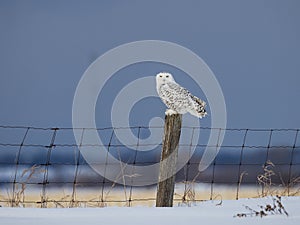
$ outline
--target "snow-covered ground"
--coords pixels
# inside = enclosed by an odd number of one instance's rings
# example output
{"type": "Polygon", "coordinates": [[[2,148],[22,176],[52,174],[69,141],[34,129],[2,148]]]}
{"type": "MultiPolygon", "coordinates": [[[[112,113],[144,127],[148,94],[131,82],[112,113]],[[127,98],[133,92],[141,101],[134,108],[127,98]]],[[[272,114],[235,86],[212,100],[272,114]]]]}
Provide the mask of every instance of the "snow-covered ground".
{"type": "Polygon", "coordinates": [[[178,206],[171,208],[139,207],[116,207],[94,208],[50,208],[46,209],[32,208],[8,208],[4,207],[0,208],[0,225],[8,225],[12,224],[16,225],[33,225],[37,224],[42,225],[51,225],[55,224],[68,225],[80,225],[85,224],[89,225],[98,224],[103,224],[107,225],[112,224],[148,225],[161,224],[186,224],[190,225],[197,224],[212,224],[233,225],[250,224],[259,223],[259,225],[265,224],[269,224],[273,225],[278,224],[282,225],[295,224],[299,224],[300,220],[300,197],[286,197],[282,198],[282,203],[289,215],[281,214],[270,215],[262,217],[256,216],[249,216],[241,218],[233,217],[239,213],[250,213],[244,206],[248,206],[255,210],[260,210],[259,205],[263,205],[272,204],[272,198],[268,197],[269,198],[230,200],[224,200],[220,206],[220,201],[206,201],[190,207],[184,206],[178,206]]]}

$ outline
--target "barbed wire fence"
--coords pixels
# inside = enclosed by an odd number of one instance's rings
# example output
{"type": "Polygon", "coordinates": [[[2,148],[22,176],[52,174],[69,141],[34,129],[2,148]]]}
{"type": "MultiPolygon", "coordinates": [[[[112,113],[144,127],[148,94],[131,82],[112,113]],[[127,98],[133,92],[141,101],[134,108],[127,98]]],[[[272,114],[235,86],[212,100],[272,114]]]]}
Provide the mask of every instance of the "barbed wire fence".
{"type": "MultiPolygon", "coordinates": [[[[12,126],[0,126],[0,205],[7,206],[63,207],[127,205],[155,205],[156,186],[136,187],[130,184],[118,184],[124,174],[120,173],[114,182],[95,172],[85,160],[79,150],[80,146],[101,147],[105,147],[106,151],[124,162],[137,166],[149,165],[159,162],[161,149],[161,143],[150,143],[154,150],[148,152],[132,151],[117,139],[115,131],[119,129],[135,133],[138,139],[146,137],[149,127],[110,127],[97,129],[99,136],[104,138],[103,146],[84,142],[83,136],[88,134],[92,129],[86,128],[78,128],[83,135],[79,147],[76,143],[73,134],[73,128],[47,128],[12,126]]],[[[197,144],[188,139],[178,147],[191,156],[188,162],[176,175],[176,182],[174,202],[180,204],[192,204],[193,202],[212,199],[237,199],[245,197],[251,197],[262,196],[279,192],[283,195],[299,195],[300,173],[300,146],[299,129],[225,129],[225,138],[218,155],[210,166],[204,171],[199,173],[198,168],[201,157],[206,147],[207,138],[212,130],[219,128],[197,127],[182,127],[182,131],[187,130],[192,133],[196,130],[200,130],[200,138],[197,144]],[[194,146],[195,152],[190,151],[194,146]]],[[[141,143],[131,144],[132,149],[139,149],[141,143]]],[[[105,170],[108,165],[107,159],[103,165],[105,170]]],[[[130,177],[135,175],[133,170],[132,174],[125,174],[130,177]]],[[[156,129],[163,129],[163,127],[156,127],[156,129]]]]}

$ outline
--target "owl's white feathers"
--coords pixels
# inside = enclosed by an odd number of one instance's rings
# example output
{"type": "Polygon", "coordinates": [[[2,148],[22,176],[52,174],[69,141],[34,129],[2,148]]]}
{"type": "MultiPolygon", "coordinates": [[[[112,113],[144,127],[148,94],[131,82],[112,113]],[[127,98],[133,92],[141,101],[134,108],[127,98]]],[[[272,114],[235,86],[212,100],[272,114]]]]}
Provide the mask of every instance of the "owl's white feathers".
{"type": "Polygon", "coordinates": [[[184,114],[188,112],[193,115],[200,118],[204,117],[207,113],[205,109],[206,103],[202,100],[197,97],[192,95],[188,90],[176,83],[173,77],[170,73],[163,72],[156,75],[156,86],[158,94],[161,99],[165,104],[168,108],[180,114],[184,114]]]}

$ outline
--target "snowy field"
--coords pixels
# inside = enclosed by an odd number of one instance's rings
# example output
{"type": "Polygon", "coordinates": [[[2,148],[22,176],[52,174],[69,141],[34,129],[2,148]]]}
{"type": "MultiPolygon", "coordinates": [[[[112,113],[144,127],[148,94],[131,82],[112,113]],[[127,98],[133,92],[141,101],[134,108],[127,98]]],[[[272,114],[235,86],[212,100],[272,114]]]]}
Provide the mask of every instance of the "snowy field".
{"type": "Polygon", "coordinates": [[[7,225],[15,224],[22,225],[33,225],[37,224],[48,225],[58,224],[65,225],[79,225],[86,224],[90,225],[97,224],[103,224],[107,225],[112,224],[148,225],[161,224],[187,224],[191,225],[196,224],[220,224],[224,225],[245,224],[250,224],[259,223],[260,225],[267,224],[282,224],[286,225],[291,224],[299,224],[300,220],[300,197],[282,197],[282,203],[289,215],[277,213],[273,215],[271,213],[263,217],[251,215],[251,211],[245,208],[246,205],[254,210],[260,211],[260,206],[273,205],[273,199],[269,198],[231,200],[217,201],[206,201],[189,206],[178,206],[171,208],[139,207],[115,207],[93,208],[51,208],[47,209],[33,208],[8,208],[4,207],[0,208],[0,224],[7,225]],[[247,217],[236,217],[236,214],[246,213],[247,217]]]}

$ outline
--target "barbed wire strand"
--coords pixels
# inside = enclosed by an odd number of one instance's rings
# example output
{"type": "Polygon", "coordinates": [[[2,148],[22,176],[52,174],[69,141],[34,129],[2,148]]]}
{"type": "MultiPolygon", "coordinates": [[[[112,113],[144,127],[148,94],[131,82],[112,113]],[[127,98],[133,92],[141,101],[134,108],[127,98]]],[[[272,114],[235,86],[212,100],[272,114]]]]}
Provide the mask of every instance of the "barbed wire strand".
{"type": "MultiPolygon", "coordinates": [[[[104,127],[98,128],[78,127],[48,127],[42,128],[44,127],[26,126],[18,126],[0,125],[0,128],[13,129],[24,129],[43,130],[83,130],[81,129],[90,130],[96,130],[101,131],[106,130],[110,130],[115,129],[113,130],[122,129],[136,129],[141,128],[139,129],[159,128],[164,128],[164,126],[140,126],[120,127],[104,127]]],[[[211,130],[240,131],[246,131],[244,130],[253,131],[263,131],[268,132],[272,129],[268,128],[228,128],[208,127],[187,126],[182,126],[182,128],[184,128],[193,129],[191,128],[206,130],[211,130]]],[[[273,131],[295,131],[299,130],[299,128],[272,128],[273,131]]]]}

